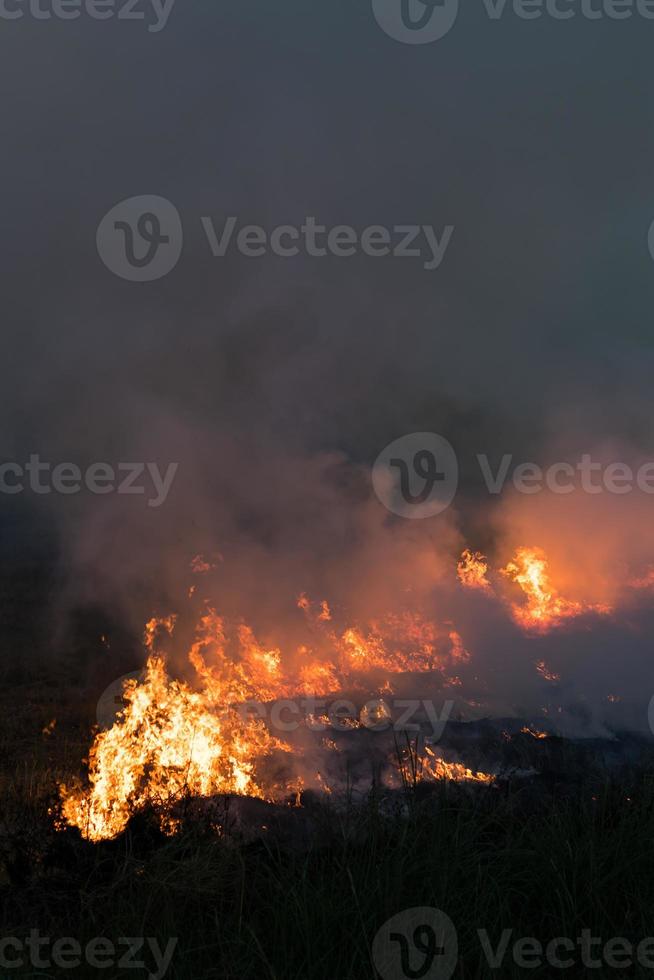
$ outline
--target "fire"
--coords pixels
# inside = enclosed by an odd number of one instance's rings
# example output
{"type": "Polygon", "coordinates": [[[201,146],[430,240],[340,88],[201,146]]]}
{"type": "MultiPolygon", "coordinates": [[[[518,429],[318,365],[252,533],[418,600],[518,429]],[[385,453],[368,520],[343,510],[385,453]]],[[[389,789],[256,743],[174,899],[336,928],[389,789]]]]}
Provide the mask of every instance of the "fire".
{"type": "Polygon", "coordinates": [[[551,582],[546,555],[539,549],[522,547],[518,549],[514,558],[501,570],[502,574],[521,588],[526,597],[526,605],[513,604],[513,615],[517,622],[526,629],[542,632],[559,625],[566,620],[590,611],[609,611],[604,607],[587,605],[561,596],[551,582]]]}
{"type": "Polygon", "coordinates": [[[457,567],[458,576],[462,585],[467,588],[480,590],[489,593],[493,591],[487,577],[488,571],[488,564],[485,558],[480,552],[476,552],[466,549],[462,554],[457,567]]]}
{"type": "MultiPolygon", "coordinates": [[[[111,729],[98,733],[90,752],[88,787],[62,787],[62,817],[91,840],[111,838],[123,831],[131,815],[149,803],[160,809],[162,830],[172,831],[176,823],[166,813],[184,797],[236,794],[269,799],[298,797],[302,787],[298,779],[277,783],[273,775],[260,771],[275,753],[290,753],[291,745],[272,734],[253,708],[281,699],[303,695],[321,696],[357,686],[357,678],[378,670],[388,674],[441,670],[467,656],[459,636],[447,626],[440,629],[415,614],[388,615],[365,630],[355,627],[335,631],[326,602],[322,602],[315,619],[333,653],[333,660],[319,659],[307,644],[296,648],[293,671],[287,668],[280,648],[261,645],[249,625],[230,626],[209,606],[200,618],[187,658],[195,675],[192,683],[170,677],[164,647],[177,628],[176,616],[150,620],[143,637],[148,656],[144,679],[126,681],[123,695],[124,705],[111,729]]],[[[306,612],[311,612],[312,604],[303,596],[298,604],[306,612]]],[[[346,719],[343,726],[356,730],[361,722],[346,719]]],[[[390,689],[386,675],[379,690],[390,689]]]]}
{"type": "Polygon", "coordinates": [[[536,739],[541,740],[549,738],[549,733],[540,730],[534,729],[526,726],[521,729],[521,733],[529,735],[536,739]]]}
{"type": "Polygon", "coordinates": [[[452,629],[449,634],[449,638],[451,643],[451,655],[453,660],[465,663],[470,660],[470,654],[465,647],[461,636],[456,630],[452,629]]]}
{"type": "Polygon", "coordinates": [[[335,672],[343,678],[354,674],[378,670],[390,673],[444,671],[451,661],[461,655],[462,641],[456,649],[453,639],[446,647],[445,641],[452,634],[414,612],[388,613],[372,622],[367,630],[351,626],[340,632],[330,627],[334,618],[327,603],[322,601],[317,612],[306,595],[301,595],[297,604],[314,628],[325,638],[336,653],[337,668],[332,663],[315,666],[311,670],[335,672]]]}
{"type": "Polygon", "coordinates": [[[460,763],[449,763],[440,756],[436,754],[430,746],[425,746],[425,757],[422,761],[424,774],[428,777],[439,780],[449,780],[459,782],[474,782],[488,785],[492,783],[495,778],[492,774],[472,770],[460,763]]]}
{"type": "Polygon", "coordinates": [[[647,591],[654,589],[654,568],[650,567],[641,575],[635,576],[629,582],[629,584],[633,589],[647,591]]]}
{"type": "Polygon", "coordinates": [[[421,747],[419,739],[411,740],[407,739],[406,745],[401,748],[396,747],[396,759],[398,763],[398,771],[392,774],[388,781],[390,785],[397,785],[399,779],[405,787],[432,781],[444,781],[490,785],[497,779],[495,774],[474,770],[459,762],[449,762],[427,742],[421,747]]]}
{"type": "MultiPolygon", "coordinates": [[[[292,698],[337,696],[346,691],[361,691],[372,706],[371,698],[394,692],[396,675],[411,673],[434,676],[444,690],[463,686],[457,672],[473,660],[455,623],[435,621],[421,611],[387,611],[368,623],[339,624],[340,613],[323,600],[316,603],[302,593],[296,604],[305,616],[306,642],[289,649],[275,643],[262,643],[247,623],[229,623],[205,601],[185,661],[183,680],[170,674],[170,646],[178,640],[177,616],[151,620],[145,627],[146,669],[142,680],[132,679],[125,683],[124,705],[111,728],[97,733],[89,755],[87,784],[61,788],[63,819],[92,841],[114,837],[124,829],[131,815],[149,804],[161,813],[161,826],[169,832],[175,828],[174,805],[188,796],[208,797],[227,793],[298,802],[307,778],[314,788],[326,788],[325,775],[306,764],[302,776],[290,774],[299,749],[271,732],[261,716],[250,708],[292,698]]],[[[507,605],[516,623],[527,632],[543,633],[591,609],[602,609],[561,595],[552,583],[546,556],[536,548],[521,547],[502,571],[503,579],[519,587],[525,596],[522,602],[488,581],[488,562],[481,553],[465,549],[457,565],[460,586],[479,590],[507,605]]],[[[428,748],[423,765],[424,777],[489,784],[494,776],[470,770],[460,762],[448,762],[428,748]]],[[[204,575],[212,566],[199,556],[192,563],[193,576],[204,575]]],[[[541,660],[535,668],[550,683],[561,679],[541,660]]],[[[363,718],[366,722],[387,721],[381,700],[378,717],[363,718]]],[[[363,724],[354,718],[349,727],[355,733],[363,724]]],[[[337,746],[324,744],[322,750],[338,753],[337,746]]],[[[529,730],[539,739],[547,734],[529,730]]]]}
{"type": "MultiPolygon", "coordinates": [[[[588,612],[607,614],[611,611],[607,605],[599,604],[592,605],[562,596],[552,584],[547,557],[541,549],[533,547],[520,547],[505,567],[499,570],[505,579],[518,586],[523,593],[526,601],[516,602],[502,594],[501,598],[510,605],[513,618],[525,631],[545,633],[569,620],[588,612]]],[[[459,581],[463,587],[493,595],[494,591],[488,577],[489,566],[484,554],[466,549],[462,554],[457,567],[459,581]]],[[[643,581],[633,582],[634,587],[644,587],[643,581]]]]}
{"type": "Polygon", "coordinates": [[[561,681],[560,675],[552,671],[543,660],[536,662],[536,668],[538,672],[546,681],[554,683],[561,681]]]}
{"type": "Polygon", "coordinates": [[[188,795],[205,796],[221,793],[235,793],[261,797],[263,793],[253,777],[256,760],[283,746],[268,734],[261,720],[247,721],[228,709],[212,710],[212,699],[208,688],[195,692],[186,684],[168,677],[163,661],[153,655],[148,660],[144,682],[128,681],[123,695],[127,704],[110,730],[99,733],[91,750],[89,761],[89,790],[64,791],[63,816],[70,824],[79,827],[91,841],[112,837],[124,829],[131,814],[148,802],[171,803],[188,795]]]}

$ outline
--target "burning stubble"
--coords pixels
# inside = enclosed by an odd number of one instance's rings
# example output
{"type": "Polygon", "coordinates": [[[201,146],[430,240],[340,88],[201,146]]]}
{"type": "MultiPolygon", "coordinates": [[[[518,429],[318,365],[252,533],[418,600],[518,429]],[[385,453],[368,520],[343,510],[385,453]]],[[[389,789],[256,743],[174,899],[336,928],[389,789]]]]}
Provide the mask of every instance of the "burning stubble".
{"type": "MultiPolygon", "coordinates": [[[[124,705],[112,727],[99,733],[90,751],[88,786],[62,786],[62,815],[92,841],[119,835],[133,813],[149,805],[160,811],[162,831],[173,833],[178,826],[173,807],[187,795],[201,797],[233,794],[280,802],[310,789],[332,793],[340,791],[329,775],[340,750],[323,726],[307,724],[300,740],[291,738],[288,728],[269,726],[260,715],[239,709],[255,700],[270,706],[281,699],[338,697],[349,691],[367,692],[367,717],[338,714],[337,731],[372,729],[385,720],[384,699],[405,685],[408,677],[419,687],[436,679],[442,691],[460,693],[463,705],[478,672],[476,653],[451,619],[433,619],[418,611],[383,612],[370,622],[343,625],[327,600],[314,602],[303,593],[296,604],[305,625],[305,639],[291,651],[284,643],[261,643],[251,626],[222,617],[208,599],[200,600],[201,611],[187,655],[186,680],[174,666],[173,646],[179,625],[178,614],[151,620],[144,631],[148,660],[143,678],[130,678],[124,686],[124,705]],[[369,701],[371,691],[381,700],[369,701]]],[[[479,615],[481,604],[514,624],[532,658],[523,665],[531,673],[531,685],[547,703],[560,697],[561,676],[542,655],[544,638],[560,636],[577,621],[589,624],[619,613],[617,607],[590,603],[562,591],[541,548],[522,546],[503,567],[496,568],[480,553],[466,549],[451,570],[453,588],[470,597],[479,615]]],[[[435,735],[420,761],[420,778],[492,783],[493,773],[475,771],[463,762],[445,758],[435,746],[453,707],[450,699],[441,714],[426,710],[435,735]]],[[[199,599],[203,590],[198,584],[212,564],[196,557],[191,564],[192,585],[187,598],[199,599]]],[[[632,593],[649,592],[650,577],[631,582],[632,593]]],[[[615,696],[606,689],[605,701],[615,696]]]]}

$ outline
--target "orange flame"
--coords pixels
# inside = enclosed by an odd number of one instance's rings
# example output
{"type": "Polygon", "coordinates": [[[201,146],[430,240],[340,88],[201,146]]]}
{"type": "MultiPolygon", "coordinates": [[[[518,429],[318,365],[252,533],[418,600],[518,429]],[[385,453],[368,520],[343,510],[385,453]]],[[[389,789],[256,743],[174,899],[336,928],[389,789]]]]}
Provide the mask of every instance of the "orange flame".
{"type": "Polygon", "coordinates": [[[425,751],[426,756],[423,761],[423,772],[429,777],[439,780],[450,780],[458,782],[475,782],[489,785],[496,778],[491,774],[472,770],[460,763],[448,763],[427,745],[425,751]]]}
{"type": "Polygon", "coordinates": [[[488,570],[488,564],[485,558],[480,552],[476,552],[466,549],[462,554],[457,566],[458,576],[462,585],[467,588],[480,590],[488,593],[492,592],[492,588],[487,578],[488,570]]]}
{"type": "Polygon", "coordinates": [[[540,740],[546,739],[550,737],[547,732],[531,728],[526,726],[521,729],[521,734],[528,734],[534,738],[540,740]]]}
{"type": "MultiPolygon", "coordinates": [[[[237,794],[269,799],[298,798],[304,783],[300,777],[273,777],[275,756],[288,759],[291,745],[272,735],[262,718],[242,709],[251,701],[267,703],[302,695],[322,697],[357,688],[380,696],[393,691],[392,676],[407,672],[437,675],[444,689],[462,686],[456,671],[472,659],[454,622],[437,623],[416,612],[388,612],[365,625],[337,626],[327,601],[315,604],[303,593],[296,602],[306,617],[309,640],[290,653],[275,645],[261,644],[248,624],[229,625],[209,606],[204,606],[187,659],[194,672],[192,682],[173,678],[167,670],[166,644],[173,642],[177,621],[174,615],[147,623],[144,640],[148,656],[144,679],[125,682],[124,705],[111,729],[97,733],[90,751],[87,786],[61,787],[63,818],[93,841],[113,837],[124,829],[132,813],[150,803],[163,813],[183,797],[237,794]]],[[[547,559],[540,549],[521,547],[502,571],[503,578],[522,589],[522,603],[499,593],[518,625],[529,632],[543,633],[590,610],[606,612],[604,608],[561,596],[551,581],[547,559]]],[[[488,579],[488,562],[482,554],[465,549],[457,565],[460,585],[495,595],[488,579]]],[[[429,748],[424,761],[425,777],[490,783],[494,776],[472,771],[460,763],[448,763],[429,748]]],[[[541,660],[535,668],[550,683],[561,679],[541,660]]],[[[193,561],[193,574],[204,574],[209,563],[199,558],[193,561]]],[[[304,772],[319,787],[327,787],[322,773],[304,772]]],[[[161,816],[162,827],[169,832],[175,828],[174,816],[161,816]]],[[[351,719],[350,729],[361,728],[360,719],[351,719]]],[[[530,731],[536,738],[546,737],[544,733],[530,731]]]]}
{"type": "Polygon", "coordinates": [[[592,611],[605,613],[609,611],[608,607],[599,605],[591,605],[565,598],[558,593],[551,582],[546,555],[539,549],[522,547],[518,549],[515,556],[500,573],[520,587],[526,597],[526,605],[512,604],[513,616],[520,625],[529,630],[544,632],[570,619],[592,611]]]}
{"type": "MultiPolygon", "coordinates": [[[[333,631],[326,603],[321,603],[316,618],[335,654],[333,662],[316,658],[307,645],[297,648],[293,673],[286,672],[280,648],[261,646],[250,627],[242,623],[229,632],[223,619],[212,608],[205,608],[187,657],[196,674],[193,685],[170,677],[160,645],[174,634],[177,618],[152,619],[146,626],[144,640],[148,655],[144,680],[127,680],[123,697],[125,704],[111,730],[99,732],[90,751],[88,787],[62,787],[62,817],[91,840],[111,838],[123,831],[132,813],[149,803],[164,810],[184,797],[235,794],[272,799],[301,791],[297,780],[279,785],[257,769],[276,752],[290,752],[290,745],[271,735],[262,719],[244,711],[249,702],[266,703],[303,694],[317,696],[338,692],[375,669],[388,674],[410,671],[442,670],[467,656],[459,636],[448,627],[441,630],[414,614],[388,615],[367,630],[351,627],[341,632],[333,631]],[[436,650],[440,636],[444,639],[442,653],[436,650]]],[[[176,825],[169,817],[161,816],[162,829],[172,831],[176,825]]],[[[353,730],[361,727],[358,719],[344,720],[353,730]]],[[[311,603],[303,597],[299,604],[306,611],[311,609],[311,603]]],[[[382,689],[391,687],[385,676],[382,689]]]]}

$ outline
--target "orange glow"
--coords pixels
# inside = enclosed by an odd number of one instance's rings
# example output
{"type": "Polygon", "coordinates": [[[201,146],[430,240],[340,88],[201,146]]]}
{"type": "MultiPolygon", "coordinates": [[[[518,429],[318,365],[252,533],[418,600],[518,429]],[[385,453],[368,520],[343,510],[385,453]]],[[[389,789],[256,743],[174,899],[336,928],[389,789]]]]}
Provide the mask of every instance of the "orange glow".
{"type": "Polygon", "coordinates": [[[566,620],[579,616],[586,612],[609,612],[608,608],[603,606],[593,606],[561,596],[552,584],[546,556],[540,549],[523,547],[518,549],[514,557],[500,573],[519,586],[527,600],[524,604],[513,603],[512,608],[514,619],[526,629],[541,632],[545,632],[559,625],[566,620]]]}
{"type": "Polygon", "coordinates": [[[528,734],[534,738],[541,740],[549,737],[549,733],[542,731],[536,730],[529,727],[524,727],[520,730],[522,734],[528,734]]]}
{"type": "MultiPolygon", "coordinates": [[[[314,765],[303,765],[303,777],[289,774],[291,761],[302,762],[296,747],[273,733],[248,703],[267,704],[299,697],[338,697],[348,691],[364,691],[367,702],[402,689],[398,674],[430,674],[444,691],[464,686],[459,674],[474,660],[456,623],[436,620],[418,611],[387,611],[364,623],[341,623],[326,601],[314,602],[303,593],[296,601],[305,618],[305,642],[291,646],[260,641],[249,624],[228,622],[206,603],[183,659],[183,680],[173,674],[169,649],[177,643],[178,621],[175,615],[150,620],[145,627],[146,670],[142,680],[131,679],[125,683],[124,704],[111,729],[98,732],[89,753],[87,781],[84,785],[60,787],[64,820],[92,841],[114,837],[124,829],[132,813],[149,804],[158,811],[163,829],[172,833],[177,823],[170,807],[185,797],[236,794],[275,800],[298,799],[306,779],[315,788],[326,787],[325,779],[314,765]]],[[[488,581],[488,561],[478,552],[464,551],[457,565],[459,581],[465,588],[481,590],[509,609],[514,621],[527,632],[543,633],[589,611],[609,611],[562,595],[553,584],[545,554],[536,548],[520,547],[504,569],[495,594],[488,581]],[[514,585],[522,591],[522,599],[515,599],[514,585]]],[[[494,777],[442,759],[431,749],[427,749],[423,765],[423,777],[490,783],[494,777]]],[[[386,720],[368,708],[362,719],[346,719],[342,727],[357,731],[386,720]]],[[[561,680],[542,660],[535,668],[548,683],[561,680]]],[[[208,563],[195,559],[192,574],[205,574],[208,563]]],[[[322,751],[340,752],[334,741],[324,740],[322,751]]],[[[329,724],[322,707],[315,720],[329,724]]],[[[525,729],[536,738],[546,738],[546,733],[525,729]]]]}
{"type": "Polygon", "coordinates": [[[438,780],[449,780],[459,782],[473,782],[487,784],[492,783],[495,777],[491,774],[472,770],[460,763],[448,763],[428,746],[425,746],[425,757],[423,761],[423,772],[425,776],[438,780]]]}
{"type": "Polygon", "coordinates": [[[536,663],[536,668],[539,674],[546,680],[554,683],[560,681],[560,675],[551,671],[544,661],[540,661],[536,663]]]}
{"type": "Polygon", "coordinates": [[[64,818],[91,840],[111,838],[123,830],[132,812],[147,803],[169,803],[189,795],[204,796],[220,793],[236,793],[259,797],[264,795],[254,776],[256,761],[284,746],[269,734],[260,720],[245,721],[231,709],[216,710],[211,688],[206,686],[198,691],[168,676],[162,660],[152,654],[148,660],[144,682],[138,684],[134,679],[126,683],[124,694],[126,705],[112,728],[97,735],[89,757],[89,790],[68,790],[62,786],[64,818]]]}
{"type": "MultiPolygon", "coordinates": [[[[356,685],[356,679],[378,669],[390,675],[408,671],[441,671],[467,656],[459,636],[447,626],[441,629],[414,614],[388,615],[365,630],[354,626],[341,631],[333,630],[327,603],[320,603],[315,619],[333,653],[333,660],[319,659],[306,644],[295,649],[292,670],[286,668],[281,648],[262,645],[245,623],[231,627],[208,605],[201,616],[187,658],[195,673],[192,683],[170,677],[164,647],[176,633],[176,616],[152,619],[146,624],[144,642],[148,658],[143,682],[132,679],[124,684],[124,705],[111,729],[98,733],[89,754],[88,787],[61,787],[63,818],[90,840],[112,838],[124,829],[131,814],[149,803],[163,811],[186,796],[236,794],[269,799],[286,799],[293,793],[297,803],[302,788],[297,779],[278,784],[263,765],[274,753],[289,753],[290,745],[271,734],[262,719],[249,709],[248,701],[259,705],[300,695],[325,696],[356,685]]],[[[161,829],[172,833],[176,826],[174,818],[162,811],[161,829]]],[[[357,730],[362,726],[358,718],[342,719],[342,727],[357,730]]],[[[305,612],[311,612],[312,604],[303,596],[298,603],[305,612]]],[[[380,690],[392,689],[387,675],[380,684],[380,690]]],[[[329,717],[320,715],[318,722],[329,724],[329,717]]]]}
{"type": "Polygon", "coordinates": [[[633,578],[629,581],[629,585],[634,589],[639,590],[650,590],[654,589],[654,568],[649,567],[642,575],[633,578]]]}
{"type": "Polygon", "coordinates": [[[480,552],[476,552],[466,549],[462,554],[457,567],[458,576],[461,583],[464,587],[471,589],[475,589],[490,593],[492,590],[490,583],[487,578],[488,570],[488,564],[485,558],[480,552]]]}

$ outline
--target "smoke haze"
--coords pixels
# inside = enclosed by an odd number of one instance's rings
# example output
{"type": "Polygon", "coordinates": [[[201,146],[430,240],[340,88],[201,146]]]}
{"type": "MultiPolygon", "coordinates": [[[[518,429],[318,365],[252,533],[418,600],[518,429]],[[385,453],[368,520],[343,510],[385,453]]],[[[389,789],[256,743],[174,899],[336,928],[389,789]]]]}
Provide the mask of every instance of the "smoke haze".
{"type": "Polygon", "coordinates": [[[139,22],[21,20],[4,24],[0,73],[5,91],[20,89],[3,107],[6,148],[0,167],[5,194],[2,248],[4,356],[2,458],[24,462],[34,452],[53,462],[139,461],[180,464],[170,495],[157,510],[135,495],[0,497],[5,564],[47,553],[57,569],[48,612],[60,623],[80,604],[105,604],[136,630],[153,608],[182,597],[192,555],[219,552],[224,570],[215,603],[271,632],[276,622],[291,632],[296,596],[303,591],[365,621],[411,596],[441,621],[453,619],[474,659],[465,682],[501,710],[540,710],[546,685],[532,665],[543,659],[562,677],[558,703],[587,706],[583,725],[601,725],[607,694],[620,693],[627,723],[645,728],[650,672],[647,640],[651,616],[646,590],[624,599],[625,582],[647,571],[653,552],[649,496],[488,495],[480,476],[476,454],[547,464],[586,453],[627,462],[653,458],[650,315],[654,276],[646,235],[653,217],[650,22],[489,20],[469,5],[448,37],[424,48],[398,44],[377,28],[367,2],[270,5],[254,0],[242,5],[176,4],[166,28],[153,36],[139,22]],[[219,229],[231,214],[243,224],[300,225],[310,214],[327,227],[414,224],[456,227],[444,260],[435,272],[410,259],[212,256],[200,219],[209,215],[219,229]],[[500,602],[460,592],[455,563],[464,546],[483,549],[498,570],[521,544],[544,548],[560,593],[620,608],[610,617],[589,616],[546,637],[524,636],[500,602]],[[384,446],[408,432],[440,432],[457,451],[462,480],[454,507],[426,522],[394,519],[371,492],[370,467],[384,446]],[[157,283],[137,284],[114,277],[98,258],[95,239],[98,222],[118,201],[154,193],[173,201],[183,219],[184,249],[178,268],[157,283]]]}

